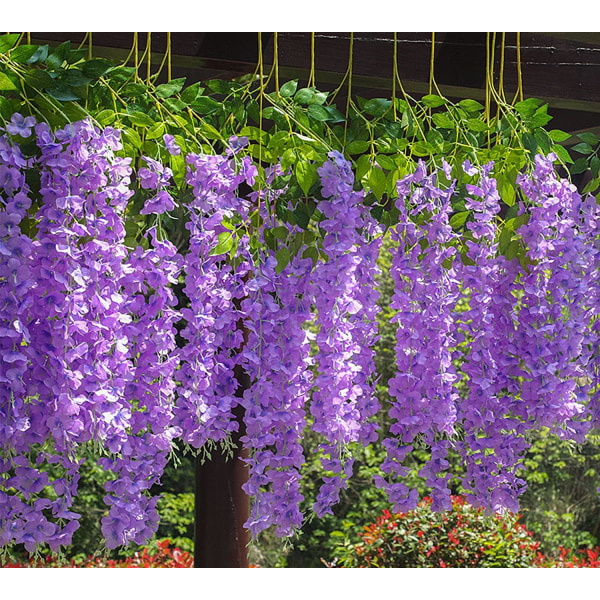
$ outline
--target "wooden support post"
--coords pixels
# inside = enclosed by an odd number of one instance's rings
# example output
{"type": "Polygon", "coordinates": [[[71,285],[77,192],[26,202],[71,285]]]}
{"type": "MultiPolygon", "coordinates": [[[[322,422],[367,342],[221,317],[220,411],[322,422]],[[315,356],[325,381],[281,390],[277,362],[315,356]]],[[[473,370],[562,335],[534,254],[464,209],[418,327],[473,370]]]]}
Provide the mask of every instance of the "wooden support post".
{"type": "MultiPolygon", "coordinates": [[[[240,488],[247,479],[247,466],[239,459],[245,455],[239,439],[243,434],[243,408],[238,405],[236,416],[240,425],[239,432],[232,437],[236,447],[233,458],[228,459],[220,453],[216,453],[202,465],[200,459],[196,459],[195,507],[195,535],[194,568],[248,568],[247,546],[249,541],[249,533],[243,526],[249,516],[249,498],[240,488]]],[[[236,394],[240,397],[249,384],[246,373],[238,373],[237,378],[240,384],[236,394]]]]}

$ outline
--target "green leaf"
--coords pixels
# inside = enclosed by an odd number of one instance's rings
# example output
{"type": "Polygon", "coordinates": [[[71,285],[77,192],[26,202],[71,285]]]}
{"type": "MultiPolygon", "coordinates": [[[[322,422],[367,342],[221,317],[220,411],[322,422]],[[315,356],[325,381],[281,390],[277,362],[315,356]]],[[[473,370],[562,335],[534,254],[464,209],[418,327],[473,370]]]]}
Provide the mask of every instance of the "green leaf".
{"type": "Polygon", "coordinates": [[[357,181],[359,181],[371,170],[371,166],[370,155],[364,154],[357,159],[356,163],[356,167],[355,176],[357,181]]]}
{"type": "Polygon", "coordinates": [[[170,97],[165,99],[164,100],[164,105],[170,112],[176,113],[181,111],[188,106],[186,103],[176,98],[170,97]]]}
{"type": "Polygon", "coordinates": [[[386,188],[386,178],[385,174],[381,169],[377,168],[372,168],[368,176],[368,180],[370,188],[377,198],[379,200],[381,200],[386,188]]]}
{"type": "Polygon", "coordinates": [[[38,69],[33,69],[28,71],[25,75],[25,82],[29,85],[39,90],[43,90],[54,85],[55,81],[46,71],[38,69]]]}
{"type": "Polygon", "coordinates": [[[548,134],[553,142],[559,143],[567,140],[572,136],[568,133],[558,129],[549,130],[548,134]]]}
{"type": "Polygon", "coordinates": [[[553,117],[547,114],[548,105],[546,104],[538,109],[534,114],[531,120],[531,127],[536,128],[542,127],[548,123],[553,117]]]}
{"type": "Polygon", "coordinates": [[[38,50],[38,45],[20,45],[12,51],[10,57],[12,61],[19,63],[25,63],[29,61],[38,50]]]}
{"type": "Polygon", "coordinates": [[[280,91],[280,95],[284,98],[289,98],[293,96],[296,92],[298,85],[298,80],[293,80],[287,82],[281,86],[280,91]]]}
{"type": "Polygon", "coordinates": [[[317,168],[315,164],[304,160],[300,160],[295,163],[294,171],[297,181],[305,195],[308,195],[313,182],[316,178],[317,172],[317,168]]]}
{"type": "Polygon", "coordinates": [[[435,153],[435,150],[431,144],[427,142],[423,141],[418,141],[412,145],[412,151],[414,155],[419,156],[427,156],[435,153]]]}
{"type": "Polygon", "coordinates": [[[590,166],[591,172],[593,177],[597,177],[600,173],[600,160],[597,156],[593,156],[590,161],[590,166]]]}
{"type": "Polygon", "coordinates": [[[528,99],[519,102],[515,104],[514,108],[524,117],[533,117],[533,116],[542,103],[542,101],[538,99],[534,98],[526,98],[528,99]]]}
{"type": "Polygon", "coordinates": [[[287,265],[289,264],[291,256],[288,248],[284,246],[276,253],[277,264],[275,270],[277,274],[280,274],[287,265]]]}
{"type": "Polygon", "coordinates": [[[181,78],[178,78],[157,86],[155,93],[158,98],[167,98],[179,93],[182,89],[185,83],[186,78],[185,77],[181,78]]]}
{"type": "Polygon", "coordinates": [[[64,102],[69,101],[76,101],[81,99],[81,96],[70,87],[59,82],[55,82],[54,85],[46,90],[48,94],[57,100],[64,102]]]}
{"type": "Polygon", "coordinates": [[[86,76],[94,80],[103,76],[110,72],[116,66],[111,61],[101,58],[96,59],[91,59],[78,66],[86,76]]]}
{"type": "Polygon", "coordinates": [[[226,81],[218,79],[212,79],[207,82],[208,87],[213,91],[217,93],[226,95],[235,90],[236,89],[240,89],[241,85],[238,83],[230,81],[226,81]]]}
{"type": "Polygon", "coordinates": [[[593,148],[587,143],[583,142],[575,145],[571,148],[572,150],[581,154],[590,154],[593,152],[593,148]]]}
{"type": "Polygon", "coordinates": [[[149,139],[157,139],[162,137],[166,130],[165,124],[161,122],[157,122],[150,126],[147,131],[146,138],[149,139]]]}
{"type": "Polygon", "coordinates": [[[600,184],[600,180],[598,178],[594,178],[587,183],[582,192],[583,194],[587,194],[592,193],[597,190],[600,184]]]}
{"type": "Polygon", "coordinates": [[[303,229],[307,229],[310,221],[310,217],[308,213],[307,208],[305,204],[301,202],[297,206],[293,213],[295,221],[296,219],[296,224],[303,229]]]}
{"type": "Polygon", "coordinates": [[[27,60],[27,64],[35,64],[40,62],[44,62],[46,60],[49,53],[49,44],[38,46],[36,52],[27,60]]]}
{"type": "Polygon", "coordinates": [[[136,130],[127,127],[123,127],[123,137],[125,141],[126,141],[136,148],[141,150],[142,145],[142,141],[140,136],[136,130]]]}
{"type": "Polygon", "coordinates": [[[312,104],[308,106],[307,113],[312,119],[319,121],[327,121],[330,115],[324,107],[320,105],[316,104],[312,104]]]}
{"type": "Polygon", "coordinates": [[[467,126],[469,130],[477,132],[483,132],[488,130],[488,125],[480,119],[471,118],[467,120],[467,126]]]}
{"type": "Polygon", "coordinates": [[[81,86],[86,85],[91,82],[91,79],[83,74],[83,72],[76,68],[66,70],[60,74],[58,81],[68,86],[73,87],[81,86]]]}
{"type": "Polygon", "coordinates": [[[47,57],[46,62],[47,67],[51,70],[56,70],[60,68],[65,60],[70,48],[70,41],[66,41],[61,44],[55,48],[53,52],[47,57]]]}
{"type": "Polygon", "coordinates": [[[297,158],[296,151],[292,148],[287,148],[284,152],[281,159],[281,169],[285,172],[295,163],[297,158]]]}
{"type": "Polygon", "coordinates": [[[329,114],[328,122],[334,124],[343,122],[346,120],[344,115],[334,106],[324,106],[325,109],[329,114]]]}
{"type": "Polygon", "coordinates": [[[212,256],[224,254],[228,252],[233,248],[234,242],[234,236],[232,232],[228,231],[220,233],[217,239],[217,243],[215,247],[210,251],[209,256],[212,256]]]}
{"type": "Polygon", "coordinates": [[[550,153],[552,143],[550,138],[547,133],[542,129],[538,129],[535,133],[535,137],[541,150],[545,154],[550,153]]]}
{"type": "Polygon", "coordinates": [[[143,127],[151,127],[156,122],[146,114],[140,111],[135,111],[128,115],[128,117],[132,125],[143,127]]]}
{"type": "Polygon", "coordinates": [[[449,223],[451,227],[455,230],[462,228],[466,221],[471,211],[462,211],[457,213],[456,213],[450,218],[449,223]]]}
{"type": "Polygon", "coordinates": [[[283,240],[287,239],[289,232],[288,228],[284,226],[279,226],[270,230],[271,233],[275,238],[283,240]]]}
{"type": "Polygon", "coordinates": [[[18,90],[17,86],[13,82],[6,74],[0,71],[0,91],[13,91],[18,90]]]}
{"type": "Polygon", "coordinates": [[[503,229],[499,237],[498,247],[500,253],[504,255],[508,247],[512,240],[513,232],[512,228],[507,223],[503,229]]]}
{"type": "Polygon", "coordinates": [[[522,137],[522,142],[524,146],[532,155],[536,154],[538,147],[538,143],[534,135],[528,133],[524,133],[522,137]]]}
{"type": "Polygon", "coordinates": [[[397,166],[393,159],[389,156],[380,154],[376,156],[376,162],[384,169],[389,171],[396,170],[397,166]]]}
{"type": "Polygon", "coordinates": [[[584,142],[591,145],[592,146],[597,146],[600,141],[597,135],[596,135],[592,132],[583,132],[579,134],[576,136],[584,142]]]}
{"type": "Polygon", "coordinates": [[[587,170],[588,166],[588,162],[586,158],[582,157],[574,161],[570,169],[570,174],[577,174],[582,173],[587,170]]]}
{"type": "Polygon", "coordinates": [[[506,205],[510,206],[514,205],[516,196],[516,192],[514,187],[510,180],[502,174],[497,177],[498,191],[502,200],[506,205]]]}
{"type": "Polygon", "coordinates": [[[209,114],[216,111],[221,105],[220,103],[211,98],[207,96],[198,96],[190,105],[193,109],[201,115],[209,114]]]}
{"type": "Polygon", "coordinates": [[[483,110],[484,106],[477,101],[472,99],[464,99],[457,104],[464,110],[468,113],[472,113],[477,112],[483,110]]]}
{"type": "Polygon", "coordinates": [[[318,258],[318,251],[316,247],[314,246],[309,246],[304,250],[302,254],[302,258],[311,258],[313,261],[313,266],[317,264],[318,258]]]}
{"type": "Polygon", "coordinates": [[[187,104],[192,104],[195,99],[206,89],[201,87],[201,82],[196,82],[183,90],[181,93],[181,100],[187,104]]]}
{"type": "Polygon", "coordinates": [[[222,140],[223,138],[222,134],[213,126],[210,123],[203,122],[200,129],[205,136],[210,139],[215,139],[222,140]]]}
{"type": "Polygon", "coordinates": [[[316,104],[323,105],[326,101],[329,94],[328,92],[321,92],[315,91],[314,95],[313,95],[309,101],[309,104],[316,104]]]}
{"type": "Polygon", "coordinates": [[[19,34],[7,34],[0,36],[0,53],[4,53],[14,47],[18,40],[20,36],[19,34]]]}
{"type": "Polygon", "coordinates": [[[79,62],[84,59],[87,53],[87,49],[83,48],[79,49],[68,49],[65,56],[65,61],[69,64],[74,64],[79,62]]]}
{"type": "Polygon", "coordinates": [[[125,84],[119,92],[121,96],[132,98],[138,97],[146,93],[148,88],[145,84],[139,83],[130,82],[130,83],[125,84]]]}
{"type": "Polygon", "coordinates": [[[11,108],[11,104],[9,100],[4,96],[0,95],[0,117],[6,120],[10,120],[14,112],[13,108],[11,108]]]}
{"type": "Polygon", "coordinates": [[[106,126],[111,124],[115,121],[116,115],[114,111],[109,109],[105,109],[96,115],[96,119],[101,126],[106,126]]]}
{"type": "Polygon", "coordinates": [[[315,93],[315,90],[311,88],[302,88],[296,92],[294,96],[294,101],[299,104],[308,104],[312,98],[315,93]]]}
{"type": "Polygon", "coordinates": [[[365,113],[377,118],[383,116],[388,110],[391,106],[391,101],[383,98],[375,98],[367,101],[362,109],[365,113]]]}
{"type": "Polygon", "coordinates": [[[436,113],[432,115],[432,119],[435,125],[440,128],[445,129],[456,129],[456,123],[449,117],[447,113],[436,113]]]}
{"type": "Polygon", "coordinates": [[[446,100],[440,96],[432,94],[429,94],[422,97],[421,101],[423,105],[429,108],[436,108],[442,106],[446,104],[446,100]]]}
{"type": "Polygon", "coordinates": [[[558,144],[554,144],[551,149],[556,155],[556,156],[566,164],[574,163],[570,155],[566,148],[558,144]]]}
{"type": "Polygon", "coordinates": [[[368,150],[370,145],[368,141],[356,140],[351,142],[347,145],[345,149],[348,154],[351,155],[363,154],[368,150]]]}
{"type": "Polygon", "coordinates": [[[505,255],[508,260],[511,260],[515,258],[519,252],[521,245],[518,240],[513,240],[508,244],[505,255]]]}

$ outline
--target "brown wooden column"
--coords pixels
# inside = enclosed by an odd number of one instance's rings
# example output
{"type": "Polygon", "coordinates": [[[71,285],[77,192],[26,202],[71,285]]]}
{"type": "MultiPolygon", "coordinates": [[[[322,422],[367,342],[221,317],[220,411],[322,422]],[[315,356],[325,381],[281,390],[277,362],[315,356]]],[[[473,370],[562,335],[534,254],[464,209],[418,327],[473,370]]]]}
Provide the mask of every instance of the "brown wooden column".
{"type": "MultiPolygon", "coordinates": [[[[237,447],[232,458],[228,459],[220,453],[216,453],[202,465],[200,459],[196,459],[195,508],[195,535],[194,568],[248,568],[247,546],[249,541],[249,533],[243,526],[249,516],[249,498],[240,488],[247,478],[247,467],[240,459],[244,452],[238,438],[243,435],[242,408],[240,405],[236,415],[240,424],[240,431],[232,437],[237,447]]],[[[246,374],[238,374],[237,378],[241,385],[235,395],[240,396],[249,384],[246,374]]]]}

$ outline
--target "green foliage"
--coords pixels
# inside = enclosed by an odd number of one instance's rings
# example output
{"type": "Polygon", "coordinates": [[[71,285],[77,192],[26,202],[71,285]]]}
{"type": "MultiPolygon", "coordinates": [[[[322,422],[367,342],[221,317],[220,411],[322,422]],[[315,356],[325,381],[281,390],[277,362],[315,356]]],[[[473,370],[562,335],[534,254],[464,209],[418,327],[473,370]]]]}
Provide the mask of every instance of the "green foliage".
{"type": "Polygon", "coordinates": [[[194,534],[193,528],[194,524],[194,493],[186,492],[177,494],[167,493],[163,494],[159,501],[157,506],[160,517],[159,529],[157,533],[157,538],[161,540],[168,539],[175,546],[186,552],[193,552],[194,546],[193,540],[194,534]]]}
{"type": "Polygon", "coordinates": [[[591,435],[586,442],[578,446],[568,441],[559,440],[546,429],[536,432],[524,464],[527,470],[528,488],[521,500],[524,522],[540,542],[542,551],[549,556],[556,556],[559,547],[578,549],[590,548],[598,543],[600,532],[600,499],[598,495],[598,479],[597,466],[600,459],[600,438],[591,435]]]}
{"type": "MultiPolygon", "coordinates": [[[[86,49],[73,47],[68,41],[54,47],[23,44],[23,34],[0,35],[0,123],[17,111],[58,126],[89,116],[102,126],[111,126],[123,130],[124,154],[138,161],[143,156],[159,159],[170,166],[180,193],[185,189],[185,162],[181,155],[169,155],[161,136],[171,134],[184,152],[223,152],[230,135],[246,136],[250,143],[238,156],[249,155],[260,162],[255,191],[265,184],[265,168],[281,161],[283,170],[272,185],[284,191],[271,209],[281,220],[296,224],[317,236],[307,255],[316,260],[319,255],[319,212],[302,209],[307,197],[319,199],[317,167],[332,149],[347,154],[354,162],[358,185],[365,191],[374,216],[390,227],[398,216],[390,200],[396,197],[395,181],[415,169],[418,159],[440,167],[444,158],[449,161],[458,184],[452,226],[466,234],[470,213],[464,209],[465,186],[470,180],[460,166],[466,158],[477,166],[494,160],[493,175],[498,178],[500,194],[507,208],[519,201],[516,179],[518,172],[529,167],[536,152],[556,152],[559,161],[575,174],[590,170],[591,178],[587,191],[593,192],[600,185],[598,141],[594,134],[582,133],[571,154],[562,145],[570,135],[557,129],[544,130],[552,118],[545,103],[532,97],[512,105],[504,103],[493,110],[472,99],[463,99],[456,103],[433,93],[418,99],[405,95],[401,98],[352,98],[342,113],[335,104],[336,94],[302,86],[298,80],[288,81],[275,90],[271,78],[248,75],[232,81],[187,82],[183,77],[166,82],[160,72],[143,75],[128,63],[118,65],[105,58],[88,58],[86,49]],[[570,154],[583,156],[573,162],[570,154]],[[297,210],[287,211],[289,201],[297,210]]],[[[143,205],[144,191],[139,190],[140,201],[131,216],[137,223],[128,242],[145,244],[143,234],[153,217],[139,218],[139,206],[143,205]]],[[[508,257],[523,260],[525,250],[521,244],[511,244],[512,230],[507,229],[500,251],[508,257]]],[[[177,218],[165,229],[169,238],[185,235],[177,218]]],[[[256,213],[253,218],[253,232],[263,224],[256,213]]],[[[281,269],[287,253],[282,252],[281,269]]],[[[293,257],[295,248],[286,246],[293,257]]]]}
{"type": "Polygon", "coordinates": [[[428,498],[421,502],[416,510],[393,515],[387,510],[358,535],[359,540],[339,546],[334,553],[337,560],[332,564],[347,567],[459,567],[463,568],[480,567],[529,567],[534,565],[539,544],[532,539],[532,534],[519,524],[516,516],[511,514],[487,516],[482,509],[476,509],[470,506],[460,497],[453,497],[453,511],[431,513],[428,498]]]}

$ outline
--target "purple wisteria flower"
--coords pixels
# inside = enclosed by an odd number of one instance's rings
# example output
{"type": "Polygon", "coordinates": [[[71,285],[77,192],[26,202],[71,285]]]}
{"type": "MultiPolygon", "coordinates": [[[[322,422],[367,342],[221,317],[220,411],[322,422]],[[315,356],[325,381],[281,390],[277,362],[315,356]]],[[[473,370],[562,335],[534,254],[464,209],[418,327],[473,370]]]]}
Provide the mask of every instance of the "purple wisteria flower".
{"type": "Polygon", "coordinates": [[[36,125],[36,119],[32,116],[24,117],[19,113],[14,113],[10,121],[6,126],[6,131],[12,135],[19,135],[24,138],[30,137],[32,128],[36,125]]]}
{"type": "Polygon", "coordinates": [[[146,215],[149,214],[161,214],[165,212],[168,212],[174,209],[176,205],[170,194],[166,190],[161,190],[152,198],[146,200],[144,207],[140,210],[140,214],[146,215]]]}
{"type": "Polygon", "coordinates": [[[163,139],[167,150],[171,155],[176,156],[181,154],[181,150],[180,146],[176,143],[173,135],[169,134],[164,134],[163,139]]]}

